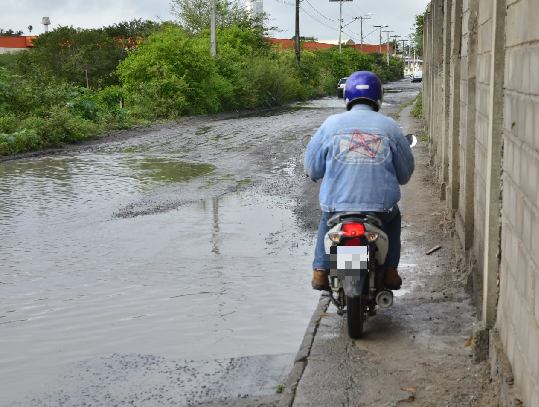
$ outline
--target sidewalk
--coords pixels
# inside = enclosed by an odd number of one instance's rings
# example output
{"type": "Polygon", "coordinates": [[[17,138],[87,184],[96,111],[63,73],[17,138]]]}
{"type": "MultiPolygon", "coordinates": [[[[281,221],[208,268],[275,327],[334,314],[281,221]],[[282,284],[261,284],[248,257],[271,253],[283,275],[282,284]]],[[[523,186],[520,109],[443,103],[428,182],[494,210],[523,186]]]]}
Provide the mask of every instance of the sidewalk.
{"type": "MultiPolygon", "coordinates": [[[[366,321],[364,339],[354,341],[348,338],[345,316],[339,316],[326,297],[322,296],[310,323],[278,406],[495,406],[499,404],[485,364],[471,364],[471,348],[465,346],[472,332],[472,324],[476,318],[468,278],[461,269],[455,251],[455,240],[452,236],[451,222],[440,199],[433,168],[429,164],[428,145],[422,140],[413,150],[416,161],[416,170],[409,184],[402,188],[401,210],[403,217],[402,254],[399,272],[404,278],[403,288],[395,293],[395,302],[390,309],[377,309],[377,315],[366,321]],[[441,249],[429,255],[424,254],[436,245],[441,245],[441,249]]],[[[418,133],[421,128],[419,121],[409,116],[411,106],[403,110],[400,123],[405,133],[418,133]]]]}

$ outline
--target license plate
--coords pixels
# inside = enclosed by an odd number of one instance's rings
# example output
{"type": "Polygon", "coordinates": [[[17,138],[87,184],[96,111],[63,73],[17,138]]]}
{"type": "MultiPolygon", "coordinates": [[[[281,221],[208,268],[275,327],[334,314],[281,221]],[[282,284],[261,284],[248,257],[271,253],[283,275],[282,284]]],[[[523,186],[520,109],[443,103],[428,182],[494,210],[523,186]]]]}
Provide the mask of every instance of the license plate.
{"type": "Polygon", "coordinates": [[[332,246],[330,249],[330,276],[342,279],[348,278],[349,279],[356,280],[360,279],[361,271],[367,271],[369,263],[369,250],[368,246],[332,246]]]}

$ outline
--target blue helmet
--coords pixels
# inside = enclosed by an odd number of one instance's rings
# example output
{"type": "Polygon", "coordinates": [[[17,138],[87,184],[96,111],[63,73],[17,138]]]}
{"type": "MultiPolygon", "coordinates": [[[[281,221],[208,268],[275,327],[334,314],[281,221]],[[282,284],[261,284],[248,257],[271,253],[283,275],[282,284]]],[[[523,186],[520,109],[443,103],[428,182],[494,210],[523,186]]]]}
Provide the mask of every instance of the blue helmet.
{"type": "Polygon", "coordinates": [[[381,82],[377,75],[369,71],[358,71],[349,76],[346,82],[344,93],[344,99],[346,104],[347,110],[350,110],[354,101],[363,100],[373,102],[374,111],[379,111],[381,107],[383,98],[383,91],[381,82]]]}

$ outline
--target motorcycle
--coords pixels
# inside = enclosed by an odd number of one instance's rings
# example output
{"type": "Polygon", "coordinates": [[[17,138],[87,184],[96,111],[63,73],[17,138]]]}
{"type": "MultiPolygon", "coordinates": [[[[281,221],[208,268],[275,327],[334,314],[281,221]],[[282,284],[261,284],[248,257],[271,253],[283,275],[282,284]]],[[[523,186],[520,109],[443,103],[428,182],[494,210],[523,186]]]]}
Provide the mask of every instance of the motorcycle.
{"type": "MultiPolygon", "coordinates": [[[[388,236],[383,230],[383,222],[372,212],[341,212],[332,217],[328,222],[330,229],[326,235],[324,242],[326,253],[330,255],[330,287],[329,296],[339,315],[347,315],[348,334],[353,339],[360,339],[363,335],[365,321],[376,314],[376,306],[387,308],[393,304],[393,294],[391,290],[386,288],[384,284],[385,269],[384,264],[388,249],[388,236]]],[[[412,147],[417,143],[417,139],[412,133],[405,136],[412,147]]],[[[306,136],[303,140],[304,147],[310,140],[310,136],[306,136]]]]}

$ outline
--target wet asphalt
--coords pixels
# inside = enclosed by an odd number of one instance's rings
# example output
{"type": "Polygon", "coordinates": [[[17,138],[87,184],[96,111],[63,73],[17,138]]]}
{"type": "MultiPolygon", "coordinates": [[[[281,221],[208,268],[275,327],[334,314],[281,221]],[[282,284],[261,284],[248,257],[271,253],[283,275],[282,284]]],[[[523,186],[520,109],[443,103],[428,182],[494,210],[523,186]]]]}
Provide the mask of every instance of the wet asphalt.
{"type": "MultiPolygon", "coordinates": [[[[343,100],[330,97],[269,110],[194,117],[176,122],[115,133],[97,140],[61,149],[23,155],[0,163],[0,192],[1,286],[0,327],[2,331],[0,394],[1,405],[240,405],[274,405],[278,400],[276,387],[286,381],[319,295],[310,289],[310,265],[315,231],[318,221],[317,185],[305,179],[302,168],[302,136],[313,133],[328,115],[344,111],[343,100]]],[[[405,80],[388,85],[383,112],[393,114],[402,103],[412,101],[421,86],[405,80]]]]}

